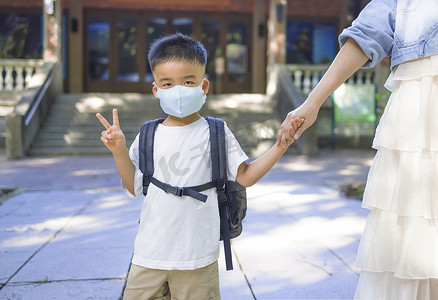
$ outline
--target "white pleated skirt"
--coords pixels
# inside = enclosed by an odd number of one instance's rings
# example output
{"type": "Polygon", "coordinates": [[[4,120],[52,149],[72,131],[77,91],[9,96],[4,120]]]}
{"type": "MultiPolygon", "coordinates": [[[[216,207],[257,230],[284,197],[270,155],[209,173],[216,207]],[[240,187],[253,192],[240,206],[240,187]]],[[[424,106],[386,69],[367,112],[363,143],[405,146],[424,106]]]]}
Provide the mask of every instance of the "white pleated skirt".
{"type": "Polygon", "coordinates": [[[355,299],[378,300],[423,300],[438,299],[438,55],[402,64],[393,71],[387,81],[387,86],[392,92],[376,132],[372,147],[378,150],[369,172],[362,205],[370,211],[358,251],[356,265],[361,271],[355,299]]]}

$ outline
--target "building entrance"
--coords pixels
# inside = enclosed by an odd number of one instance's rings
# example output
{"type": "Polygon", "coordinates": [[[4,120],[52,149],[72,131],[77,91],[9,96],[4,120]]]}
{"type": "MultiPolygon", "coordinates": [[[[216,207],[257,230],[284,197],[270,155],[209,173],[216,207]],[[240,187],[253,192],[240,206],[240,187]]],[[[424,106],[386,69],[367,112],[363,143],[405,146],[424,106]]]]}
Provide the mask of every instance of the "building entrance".
{"type": "Polygon", "coordinates": [[[145,12],[129,12],[101,11],[87,10],[85,14],[85,77],[84,87],[87,92],[138,92],[147,93],[151,92],[153,79],[151,70],[147,61],[147,52],[152,42],[163,35],[178,32],[190,35],[203,42],[208,52],[207,75],[212,84],[211,93],[251,92],[250,59],[250,16],[244,15],[216,15],[184,14],[184,16],[169,14],[149,14],[145,12]]]}

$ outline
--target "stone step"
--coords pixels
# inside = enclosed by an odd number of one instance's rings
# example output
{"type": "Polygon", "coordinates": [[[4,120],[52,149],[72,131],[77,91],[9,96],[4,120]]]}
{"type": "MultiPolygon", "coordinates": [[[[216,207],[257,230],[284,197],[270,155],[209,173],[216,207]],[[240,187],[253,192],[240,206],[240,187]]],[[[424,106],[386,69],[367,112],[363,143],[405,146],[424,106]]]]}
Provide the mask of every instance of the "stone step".
{"type": "MultiPolygon", "coordinates": [[[[57,119],[49,118],[44,125],[44,128],[55,127],[64,127],[81,128],[83,127],[104,128],[103,126],[97,118],[93,119],[86,120],[86,119],[81,120],[79,119],[75,120],[61,119],[57,119]]],[[[126,121],[120,120],[120,125],[123,131],[126,128],[136,127],[138,130],[144,122],[143,120],[131,119],[124,119],[126,121]]],[[[111,119],[107,122],[112,123],[111,119]]]]}
{"type": "MultiPolygon", "coordinates": [[[[57,134],[63,133],[68,134],[73,133],[96,134],[100,134],[104,129],[104,127],[100,124],[98,124],[94,126],[77,126],[75,125],[71,126],[65,125],[67,126],[44,126],[40,131],[41,134],[48,133],[59,133],[57,134]]],[[[137,126],[124,126],[122,129],[124,133],[128,133],[139,132],[141,125],[137,126]]]]}
{"type": "Polygon", "coordinates": [[[84,102],[95,103],[127,103],[131,102],[152,101],[158,101],[153,94],[139,93],[76,93],[74,94],[61,94],[57,96],[57,102],[72,103],[84,102]]]}
{"type": "MultiPolygon", "coordinates": [[[[117,107],[121,127],[124,132],[128,147],[137,135],[141,126],[145,121],[165,116],[161,109],[157,100],[150,95],[136,94],[115,94],[95,93],[93,94],[59,95],[44,125],[33,143],[27,155],[36,156],[59,155],[110,155],[109,151],[101,142],[100,135],[104,128],[96,117],[96,112],[100,112],[112,124],[112,109],[117,107]]],[[[204,117],[210,115],[224,119],[246,153],[250,154],[255,149],[272,146],[280,123],[275,116],[272,105],[267,103],[264,95],[250,94],[246,95],[215,95],[209,98],[201,113],[204,117]]]]}
{"type": "Polygon", "coordinates": [[[111,112],[113,108],[117,108],[120,112],[124,111],[129,112],[136,112],[138,113],[148,111],[161,112],[158,100],[152,96],[147,94],[64,94],[57,98],[55,110],[56,109],[62,110],[75,108],[74,109],[82,113],[111,112]]]}
{"type": "MultiPolygon", "coordinates": [[[[96,137],[100,142],[100,135],[101,131],[98,132],[91,133],[87,133],[89,134],[82,132],[54,133],[48,132],[40,132],[35,141],[46,140],[50,141],[51,140],[57,140],[74,141],[79,140],[83,141],[92,140],[96,140],[96,137]]],[[[124,132],[125,138],[128,142],[134,140],[138,132],[128,133],[124,132]]]]}
{"type": "Polygon", "coordinates": [[[41,139],[35,140],[32,144],[32,148],[59,148],[57,147],[66,148],[81,148],[98,147],[105,147],[99,137],[94,139],[82,140],[73,140],[73,141],[58,139],[60,140],[45,140],[41,139]]]}
{"type": "Polygon", "coordinates": [[[69,155],[67,156],[84,155],[111,155],[111,153],[106,147],[102,146],[103,147],[89,148],[77,148],[73,149],[69,148],[33,148],[29,149],[27,154],[30,156],[64,156],[69,155]]]}
{"type": "Polygon", "coordinates": [[[119,116],[128,116],[133,115],[137,116],[146,115],[164,115],[160,107],[147,106],[143,106],[137,105],[128,107],[120,106],[112,106],[100,108],[81,108],[57,105],[51,109],[51,115],[69,115],[73,112],[74,113],[89,114],[93,116],[97,113],[101,113],[105,117],[112,118],[112,109],[116,108],[119,116]]]}

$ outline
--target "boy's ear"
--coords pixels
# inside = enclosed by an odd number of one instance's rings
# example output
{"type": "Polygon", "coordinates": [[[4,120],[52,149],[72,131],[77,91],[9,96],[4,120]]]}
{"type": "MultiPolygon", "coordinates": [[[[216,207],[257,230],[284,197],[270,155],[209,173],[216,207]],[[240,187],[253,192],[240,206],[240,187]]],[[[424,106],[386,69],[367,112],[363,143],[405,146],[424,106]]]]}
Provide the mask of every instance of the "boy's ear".
{"type": "Polygon", "coordinates": [[[156,99],[159,99],[156,93],[158,92],[158,90],[156,86],[154,85],[153,84],[152,91],[156,99]]]}
{"type": "Polygon", "coordinates": [[[209,80],[205,78],[202,85],[202,90],[203,90],[205,95],[207,95],[209,90],[210,84],[209,80]]]}

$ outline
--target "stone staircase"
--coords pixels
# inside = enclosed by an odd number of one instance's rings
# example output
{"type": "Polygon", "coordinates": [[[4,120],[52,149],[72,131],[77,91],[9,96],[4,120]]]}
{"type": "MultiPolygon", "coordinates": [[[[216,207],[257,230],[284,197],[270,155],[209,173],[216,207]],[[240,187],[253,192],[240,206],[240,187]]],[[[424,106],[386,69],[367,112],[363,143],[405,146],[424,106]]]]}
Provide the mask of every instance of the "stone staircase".
{"type": "MultiPolygon", "coordinates": [[[[127,144],[130,145],[139,131],[140,127],[145,121],[165,116],[162,111],[157,100],[150,94],[123,93],[125,94],[94,93],[90,94],[64,94],[58,96],[48,118],[28,152],[29,156],[80,155],[109,155],[110,153],[100,140],[100,134],[104,128],[95,115],[98,111],[112,124],[112,109],[117,107],[121,127],[127,140],[127,144]]],[[[201,112],[203,116],[211,115],[225,120],[245,151],[250,155],[257,155],[275,142],[277,132],[280,122],[274,108],[265,95],[255,94],[236,94],[234,95],[212,95],[208,97],[206,104],[201,112]]]]}
{"type": "Polygon", "coordinates": [[[115,94],[95,93],[93,94],[63,94],[58,96],[54,105],[47,119],[30,148],[27,155],[34,156],[61,155],[93,155],[110,154],[100,139],[101,132],[105,129],[95,115],[98,111],[112,124],[112,109],[117,107],[121,126],[126,138],[128,144],[132,143],[141,125],[145,121],[153,116],[157,117],[162,115],[158,102],[150,95],[144,94],[115,94]]]}

